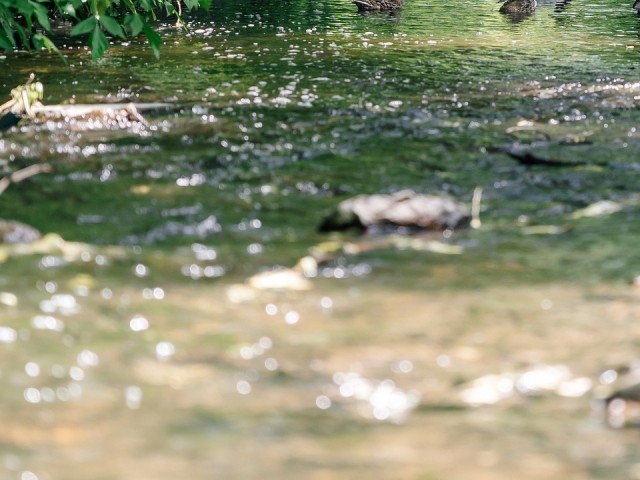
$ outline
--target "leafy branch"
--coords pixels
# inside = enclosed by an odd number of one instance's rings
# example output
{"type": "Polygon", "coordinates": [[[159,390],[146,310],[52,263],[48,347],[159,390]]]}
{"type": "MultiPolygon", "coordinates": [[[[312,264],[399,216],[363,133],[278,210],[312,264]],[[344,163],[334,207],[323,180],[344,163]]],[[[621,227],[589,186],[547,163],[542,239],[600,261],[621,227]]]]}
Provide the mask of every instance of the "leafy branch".
{"type": "Polygon", "coordinates": [[[211,0],[0,0],[0,49],[11,50],[22,47],[59,52],[53,41],[47,35],[52,32],[51,21],[55,18],[70,21],[73,25],[70,32],[71,37],[86,36],[94,59],[102,57],[109,46],[109,37],[124,39],[144,35],[152,48],[154,55],[159,58],[162,39],[152,26],[161,12],[169,16],[175,16],[181,24],[182,1],[188,10],[211,8],[211,0]]]}

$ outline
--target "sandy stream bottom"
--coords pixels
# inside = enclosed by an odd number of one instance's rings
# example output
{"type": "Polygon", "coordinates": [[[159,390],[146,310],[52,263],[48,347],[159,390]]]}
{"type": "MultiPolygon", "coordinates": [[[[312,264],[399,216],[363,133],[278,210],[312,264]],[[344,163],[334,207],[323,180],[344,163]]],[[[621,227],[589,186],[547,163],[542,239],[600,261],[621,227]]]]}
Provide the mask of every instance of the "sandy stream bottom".
{"type": "MultiPolygon", "coordinates": [[[[99,353],[100,364],[85,375],[81,396],[73,400],[33,404],[23,400],[0,410],[0,472],[2,478],[77,479],[275,478],[280,479],[470,479],[535,479],[640,478],[640,454],[636,446],[640,435],[635,428],[612,429],[593,406],[593,390],[572,399],[551,393],[528,396],[515,393],[492,405],[470,406],[460,399],[462,387],[482,375],[521,371],[535,364],[564,365],[576,376],[592,378],[596,386],[601,371],[636,359],[640,330],[640,289],[630,286],[579,287],[565,284],[450,292],[398,291],[364,282],[342,289],[327,281],[317,281],[312,291],[286,294],[264,293],[247,303],[230,303],[224,287],[198,284],[167,288],[163,302],[149,302],[128,287],[114,290],[113,299],[128,298],[126,306],[110,309],[106,300],[91,295],[81,300],[84,320],[93,319],[82,345],[99,353]],[[411,392],[419,401],[394,421],[379,421],[355,396],[342,395],[335,378],[346,371],[373,385],[390,380],[399,392],[411,392]],[[125,323],[134,313],[147,316],[153,328],[133,335],[125,323]],[[175,344],[175,355],[165,360],[152,354],[153,346],[162,338],[175,344]],[[126,388],[134,385],[142,397],[127,401],[126,388]]],[[[20,392],[24,382],[2,370],[5,383],[20,392]]]]}

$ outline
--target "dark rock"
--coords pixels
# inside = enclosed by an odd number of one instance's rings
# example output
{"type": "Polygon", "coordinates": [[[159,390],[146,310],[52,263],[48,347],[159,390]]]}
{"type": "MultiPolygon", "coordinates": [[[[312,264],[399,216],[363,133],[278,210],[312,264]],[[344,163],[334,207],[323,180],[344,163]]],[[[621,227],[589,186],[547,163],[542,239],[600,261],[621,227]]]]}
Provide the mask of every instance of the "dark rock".
{"type": "Polygon", "coordinates": [[[5,114],[0,114],[0,131],[6,130],[18,124],[21,118],[21,117],[12,112],[9,112],[5,114]]]}

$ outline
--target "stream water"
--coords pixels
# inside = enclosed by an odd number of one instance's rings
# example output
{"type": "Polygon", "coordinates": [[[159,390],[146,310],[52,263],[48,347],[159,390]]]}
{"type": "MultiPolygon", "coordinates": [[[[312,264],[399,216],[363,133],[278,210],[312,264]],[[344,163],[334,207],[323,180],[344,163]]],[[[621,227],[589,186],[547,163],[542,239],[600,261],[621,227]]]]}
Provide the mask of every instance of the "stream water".
{"type": "Polygon", "coordinates": [[[23,52],[0,54],[0,89],[7,93],[34,72],[45,86],[45,103],[167,102],[172,109],[147,116],[150,126],[125,130],[80,130],[64,123],[16,128],[0,133],[0,167],[5,174],[36,162],[49,162],[54,171],[11,186],[0,196],[0,218],[16,219],[83,245],[72,258],[55,252],[12,257],[0,265],[0,478],[28,480],[271,478],[278,479],[579,479],[640,478],[639,430],[608,419],[598,399],[618,366],[638,363],[640,290],[630,282],[640,274],[638,189],[640,185],[639,24],[629,1],[572,2],[559,6],[542,1],[534,15],[515,21],[499,14],[496,2],[407,1],[401,13],[362,15],[347,0],[293,1],[214,2],[212,12],[189,19],[187,35],[166,24],[160,61],[145,44],[114,42],[104,59],[93,63],[82,44],[59,44],[69,64],[52,55],[23,52]],[[456,232],[447,242],[465,248],[460,256],[390,248],[342,257],[322,267],[306,291],[250,291],[237,285],[259,272],[292,265],[314,245],[333,237],[316,231],[325,213],[350,195],[406,189],[445,194],[469,204],[475,186],[483,186],[482,229],[456,232]],[[618,212],[583,217],[572,213],[600,201],[615,202],[618,212]],[[503,152],[516,147],[532,153],[526,161],[503,152]]]}

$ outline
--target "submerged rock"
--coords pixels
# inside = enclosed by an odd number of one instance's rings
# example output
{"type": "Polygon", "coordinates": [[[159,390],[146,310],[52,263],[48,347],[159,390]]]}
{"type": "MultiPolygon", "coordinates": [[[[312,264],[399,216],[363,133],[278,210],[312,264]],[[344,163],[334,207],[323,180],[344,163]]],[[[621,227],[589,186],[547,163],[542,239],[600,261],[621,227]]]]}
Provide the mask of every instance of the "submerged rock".
{"type": "Polygon", "coordinates": [[[351,229],[393,231],[401,227],[419,231],[426,230],[440,231],[468,226],[471,218],[467,207],[445,197],[420,194],[410,190],[404,190],[390,195],[382,194],[360,195],[344,201],[339,204],[336,210],[324,219],[319,228],[321,232],[351,229]]]}
{"type": "Polygon", "coordinates": [[[41,238],[41,233],[36,229],[30,226],[20,222],[0,219],[0,243],[30,243],[41,238]]]}

